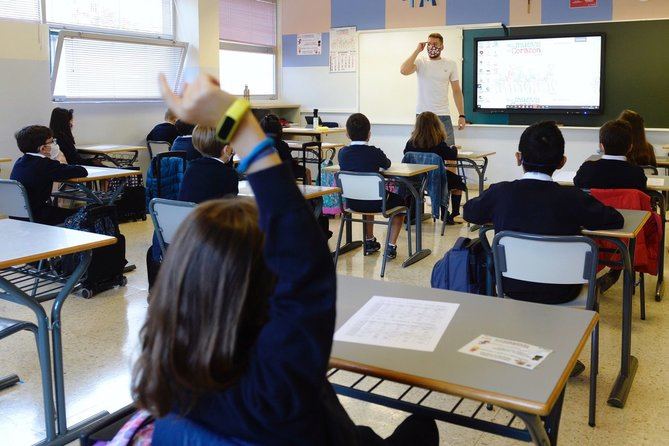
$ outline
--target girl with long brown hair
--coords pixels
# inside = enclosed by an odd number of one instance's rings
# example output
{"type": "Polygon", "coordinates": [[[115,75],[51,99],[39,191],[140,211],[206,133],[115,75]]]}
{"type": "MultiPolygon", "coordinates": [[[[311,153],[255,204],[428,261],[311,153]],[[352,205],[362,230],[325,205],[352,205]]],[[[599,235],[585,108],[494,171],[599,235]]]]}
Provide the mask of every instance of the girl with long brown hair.
{"type": "Polygon", "coordinates": [[[629,123],[632,129],[632,147],[627,156],[629,162],[641,166],[646,166],[648,165],[656,167],[657,163],[653,146],[647,141],[644,126],[644,120],[641,115],[634,111],[627,109],[622,112],[618,118],[629,123]]]}
{"type": "MultiPolygon", "coordinates": [[[[354,425],[339,402],[326,378],[335,324],[336,275],[329,248],[290,171],[273,149],[264,150],[265,136],[251,112],[246,114],[232,142],[247,171],[257,206],[250,200],[234,199],[206,202],[194,210],[180,227],[161,267],[141,336],[142,350],[133,375],[133,392],[138,406],[156,416],[152,441],[159,445],[211,444],[212,435],[223,444],[291,445],[344,445],[387,444],[370,429],[354,425]]],[[[235,100],[208,77],[202,76],[186,87],[181,98],[174,95],[163,78],[163,94],[172,111],[185,120],[212,128],[235,100]]],[[[411,416],[392,434],[392,444],[437,445],[438,433],[434,421],[411,416]]]]}
{"type": "Polygon", "coordinates": [[[447,217],[446,224],[455,224],[454,217],[460,215],[460,205],[463,191],[467,188],[464,181],[456,172],[454,163],[458,155],[456,146],[449,146],[446,141],[447,138],[446,131],[443,124],[437,115],[431,112],[423,112],[417,116],[415,127],[409,140],[406,144],[404,151],[405,154],[409,152],[423,152],[434,153],[440,156],[448,166],[446,172],[449,190],[451,191],[451,201],[452,211],[447,217]]]}

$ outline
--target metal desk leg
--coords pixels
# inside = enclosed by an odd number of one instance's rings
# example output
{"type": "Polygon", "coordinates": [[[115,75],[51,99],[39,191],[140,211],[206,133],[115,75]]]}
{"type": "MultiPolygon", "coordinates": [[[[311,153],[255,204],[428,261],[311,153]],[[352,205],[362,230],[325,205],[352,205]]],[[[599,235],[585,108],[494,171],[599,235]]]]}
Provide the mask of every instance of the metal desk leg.
{"type": "Polygon", "coordinates": [[[415,263],[431,254],[431,250],[422,248],[422,226],[423,204],[423,194],[427,179],[425,174],[423,180],[422,178],[420,189],[417,191],[412,182],[402,177],[394,177],[394,180],[405,185],[411,193],[415,199],[415,204],[416,234],[416,251],[405,260],[402,264],[403,267],[407,267],[415,263]]]}
{"type": "Polygon", "coordinates": [[[520,412],[512,411],[517,417],[523,420],[532,439],[532,441],[535,445],[546,446],[551,446],[551,443],[549,439],[543,423],[539,416],[520,412]]]}
{"type": "Polygon", "coordinates": [[[620,370],[609,396],[607,403],[614,407],[623,408],[632,385],[638,365],[638,360],[631,353],[632,308],[633,304],[633,296],[632,292],[634,285],[633,273],[630,253],[634,252],[635,244],[635,239],[630,240],[629,249],[622,240],[614,238],[608,238],[606,239],[615,244],[620,252],[624,265],[623,301],[622,330],[621,361],[620,370]]]}
{"type": "Polygon", "coordinates": [[[664,196],[660,194],[660,198],[658,201],[658,205],[662,222],[660,243],[658,255],[658,274],[655,295],[655,300],[659,302],[662,300],[664,291],[664,269],[665,247],[665,243],[666,237],[665,233],[666,227],[666,210],[664,196]]]}
{"type": "Polygon", "coordinates": [[[62,347],[61,320],[61,311],[65,300],[89,266],[92,255],[92,251],[81,252],[82,258],[78,266],[68,279],[56,298],[53,305],[51,317],[53,342],[52,349],[54,361],[54,369],[55,395],[57,412],[58,440],[57,444],[66,444],[75,440],[78,438],[80,430],[93,421],[109,414],[105,411],[95,415],[74,426],[68,430],[67,425],[64,385],[64,377],[62,347]]]}
{"type": "Polygon", "coordinates": [[[53,441],[56,437],[56,431],[55,427],[56,419],[56,413],[54,410],[54,403],[52,373],[49,333],[49,320],[43,307],[36,301],[24,293],[13,284],[5,279],[0,277],[0,287],[5,291],[7,295],[5,299],[20,305],[26,306],[32,310],[36,317],[38,329],[36,334],[38,354],[40,366],[42,384],[43,402],[45,421],[46,442],[53,441]]]}
{"type": "Polygon", "coordinates": [[[353,241],[352,236],[352,223],[350,220],[345,222],[345,244],[340,247],[339,251],[339,255],[349,252],[362,246],[363,242],[360,240],[353,241]]]}

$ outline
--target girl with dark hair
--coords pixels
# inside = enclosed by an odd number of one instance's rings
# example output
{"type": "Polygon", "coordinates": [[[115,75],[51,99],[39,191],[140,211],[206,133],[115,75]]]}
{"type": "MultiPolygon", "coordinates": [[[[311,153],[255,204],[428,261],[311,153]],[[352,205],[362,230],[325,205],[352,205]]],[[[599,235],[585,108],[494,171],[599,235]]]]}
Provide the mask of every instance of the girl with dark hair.
{"type": "Polygon", "coordinates": [[[644,125],[644,120],[642,116],[636,112],[631,110],[624,110],[620,115],[618,119],[628,122],[632,129],[632,148],[627,154],[628,161],[639,166],[657,166],[653,145],[647,142],[644,125]]]}
{"type": "MultiPolygon", "coordinates": [[[[181,225],[161,267],[141,336],[142,349],[133,374],[133,392],[137,405],[157,418],[151,441],[159,445],[214,444],[203,440],[217,438],[220,444],[289,445],[438,444],[438,431],[434,421],[411,416],[400,425],[387,444],[369,428],[356,426],[343,409],[326,378],[335,324],[336,276],[329,248],[289,169],[281,161],[253,115],[247,112],[232,140],[254,193],[257,205],[247,199],[227,199],[203,203],[192,212],[181,225]]],[[[162,92],[169,106],[182,118],[213,128],[236,99],[223,91],[215,81],[203,75],[184,89],[183,98],[176,97],[162,77],[162,92]]]]}
{"type": "Polygon", "coordinates": [[[264,132],[270,137],[274,138],[275,147],[282,161],[283,161],[290,165],[293,173],[296,178],[304,178],[307,184],[311,184],[312,181],[311,172],[302,165],[296,160],[292,156],[290,148],[286,142],[282,140],[283,128],[280,119],[276,114],[268,114],[261,119],[260,124],[264,132]]]}
{"type": "Polygon", "coordinates": [[[463,180],[455,171],[454,163],[457,159],[458,153],[456,146],[449,146],[446,141],[447,137],[445,127],[437,115],[428,111],[417,115],[415,127],[410,138],[405,146],[404,153],[411,152],[423,152],[434,153],[440,156],[448,166],[446,170],[448,187],[451,192],[451,199],[452,211],[447,217],[446,224],[455,224],[454,217],[459,216],[462,193],[466,188],[466,184],[463,180]]]}
{"type": "Polygon", "coordinates": [[[49,126],[53,133],[55,139],[68,164],[75,165],[91,165],[91,161],[81,157],[76,148],[75,144],[75,140],[72,133],[72,129],[74,122],[73,113],[73,109],[66,109],[57,107],[52,110],[49,126]]]}

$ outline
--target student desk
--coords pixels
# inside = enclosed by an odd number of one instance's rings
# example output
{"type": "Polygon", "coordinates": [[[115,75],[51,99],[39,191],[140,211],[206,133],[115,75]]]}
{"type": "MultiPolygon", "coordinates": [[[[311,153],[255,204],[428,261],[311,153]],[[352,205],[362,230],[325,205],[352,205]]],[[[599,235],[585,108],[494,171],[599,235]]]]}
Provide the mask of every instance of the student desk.
{"type": "MultiPolygon", "coordinates": [[[[341,191],[338,187],[307,185],[306,185],[297,184],[298,188],[306,200],[313,200],[328,195],[339,193],[341,191]]],[[[249,181],[240,181],[238,186],[239,192],[238,196],[246,196],[253,197],[254,194],[248,182],[249,181]]]]}
{"type": "Polygon", "coordinates": [[[109,162],[120,168],[125,167],[131,167],[137,159],[140,150],[147,150],[147,146],[119,145],[114,145],[108,144],[106,145],[94,145],[81,147],[77,149],[79,153],[84,154],[94,155],[93,159],[97,159],[109,162]],[[133,154],[130,158],[126,157],[120,157],[119,154],[127,154],[129,153],[133,154]]]}
{"type": "MultiPolygon", "coordinates": [[[[431,165],[400,163],[392,163],[389,168],[380,172],[382,175],[406,186],[415,199],[416,241],[416,250],[413,254],[410,248],[409,257],[401,264],[404,268],[426,257],[431,254],[431,250],[422,248],[422,226],[423,204],[423,196],[427,178],[427,172],[437,169],[437,165],[431,165]],[[419,188],[417,189],[411,179],[423,175],[419,188]]],[[[352,241],[352,224],[350,221],[346,223],[346,238],[345,243],[340,249],[340,255],[362,246],[362,241],[352,241]]],[[[324,171],[334,173],[340,170],[339,165],[332,165],[324,169],[324,171]]]]}
{"type": "Polygon", "coordinates": [[[636,239],[646,222],[650,217],[650,212],[634,210],[619,210],[625,220],[623,228],[614,230],[582,230],[582,234],[597,239],[603,239],[615,244],[621,255],[624,274],[623,290],[622,327],[621,362],[619,373],[608,399],[608,404],[620,408],[624,407],[628,395],[631,388],[638,365],[638,359],[631,355],[631,337],[634,278],[633,267],[636,239]],[[624,240],[628,240],[629,246],[625,245],[624,240]]]}
{"type": "Polygon", "coordinates": [[[492,433],[545,445],[556,444],[565,386],[578,357],[598,320],[598,314],[594,312],[406,285],[344,276],[339,276],[337,287],[337,310],[336,327],[340,327],[374,295],[458,303],[459,307],[434,352],[427,352],[335,341],[331,353],[330,366],[382,379],[386,379],[411,386],[397,399],[358,389],[353,386],[332,384],[337,393],[361,400],[492,433]],[[459,353],[458,350],[481,334],[485,334],[525,342],[553,350],[543,363],[531,370],[459,353]],[[451,411],[423,406],[422,402],[432,391],[445,393],[481,402],[472,417],[455,413],[458,403],[451,411]],[[486,403],[493,404],[509,411],[525,423],[526,430],[475,418],[486,403]],[[427,392],[417,404],[402,398],[414,387],[427,392]]]}
{"type": "MultiPolygon", "coordinates": [[[[664,258],[665,252],[664,248],[665,244],[666,212],[666,196],[669,192],[669,176],[651,175],[647,175],[648,180],[658,181],[657,185],[648,183],[646,192],[651,198],[651,202],[657,206],[658,212],[662,220],[662,232],[659,243],[658,274],[655,296],[655,301],[661,301],[664,293],[664,258]]],[[[574,186],[573,179],[576,172],[570,171],[559,171],[553,175],[553,179],[560,184],[574,186]]],[[[590,158],[594,159],[594,156],[590,158]]]]}
{"type": "Polygon", "coordinates": [[[456,163],[457,168],[462,169],[467,169],[465,168],[473,169],[476,173],[478,177],[479,194],[484,191],[485,174],[488,166],[488,157],[495,155],[497,153],[493,151],[476,151],[458,150],[458,157],[456,163]]]}
{"type": "Polygon", "coordinates": [[[0,158],[0,163],[5,163],[10,162],[13,160],[10,158],[0,158]]]}
{"type": "Polygon", "coordinates": [[[63,181],[63,184],[71,186],[76,190],[66,190],[57,192],[52,195],[57,197],[83,201],[95,204],[113,204],[118,198],[123,190],[123,183],[111,192],[94,191],[90,184],[103,180],[116,179],[116,178],[125,179],[128,177],[138,175],[138,171],[134,170],[100,167],[84,166],[88,173],[88,177],[74,178],[63,181]]]}
{"type": "Polygon", "coordinates": [[[311,137],[314,141],[321,142],[324,135],[337,134],[342,134],[346,132],[346,129],[341,127],[330,128],[326,127],[320,127],[316,129],[311,128],[297,127],[286,127],[288,128],[283,128],[282,132],[284,135],[305,136],[311,137]]]}
{"type": "MultiPolygon", "coordinates": [[[[337,143],[309,142],[305,142],[290,140],[285,141],[291,150],[292,151],[301,151],[302,165],[306,170],[308,163],[312,164],[316,164],[317,175],[316,184],[321,185],[321,166],[324,159],[323,154],[325,152],[332,152],[328,158],[331,162],[333,160],[337,149],[342,148],[345,144],[337,143]],[[307,153],[315,154],[315,158],[308,158],[307,153]]],[[[306,185],[306,177],[304,180],[306,185]]]]}
{"type": "MultiPolygon", "coordinates": [[[[88,267],[90,262],[92,249],[116,243],[116,238],[102,235],[28,222],[5,219],[0,221],[0,231],[3,235],[3,245],[0,251],[0,298],[29,308],[36,316],[38,328],[37,338],[41,369],[46,430],[46,442],[57,440],[58,444],[65,444],[75,440],[82,424],[67,428],[61,331],[61,312],[64,302],[88,267]],[[43,261],[60,255],[80,253],[79,263],[69,276],[61,276],[49,268],[36,269],[25,263],[43,261]],[[50,319],[41,303],[50,299],[55,296],[50,319]],[[50,354],[53,354],[53,373],[51,367],[50,354]],[[50,329],[52,333],[52,343],[48,342],[50,329]],[[54,394],[56,409],[54,413],[54,394]],[[39,287],[35,286],[39,279],[39,287]]],[[[89,419],[82,423],[93,421],[89,419]]]]}

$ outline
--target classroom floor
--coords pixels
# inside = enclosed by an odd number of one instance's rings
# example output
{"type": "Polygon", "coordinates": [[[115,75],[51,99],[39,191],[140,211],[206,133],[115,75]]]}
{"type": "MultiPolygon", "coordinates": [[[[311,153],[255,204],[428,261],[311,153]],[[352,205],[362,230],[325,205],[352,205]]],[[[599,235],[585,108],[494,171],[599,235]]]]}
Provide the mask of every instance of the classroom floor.
{"type": "MultiPolygon", "coordinates": [[[[606,398],[616,376],[619,357],[621,309],[621,288],[619,283],[603,296],[601,306],[600,373],[598,383],[597,428],[587,426],[589,345],[580,356],[588,368],[582,376],[570,380],[567,388],[559,436],[560,445],[637,445],[668,444],[669,424],[665,418],[669,405],[669,387],[665,386],[669,365],[669,325],[669,302],[656,302],[650,297],[647,301],[647,321],[638,319],[638,299],[635,303],[633,326],[633,353],[639,360],[639,368],[626,407],[622,410],[606,405],[606,398]]],[[[73,296],[67,300],[63,310],[63,335],[65,379],[69,425],[74,424],[102,410],[114,411],[130,402],[129,383],[132,360],[137,351],[137,340],[147,307],[147,289],[144,256],[151,236],[152,224],[148,221],[123,224],[121,228],[127,239],[127,258],[139,268],[127,275],[128,286],[108,291],[88,300],[73,296]]],[[[0,443],[4,445],[25,445],[34,443],[44,437],[39,369],[33,336],[25,332],[0,341],[0,377],[16,372],[24,382],[0,393],[0,443]]],[[[407,253],[405,234],[400,239],[397,259],[388,263],[385,280],[428,287],[432,266],[466,229],[465,225],[448,227],[445,236],[439,236],[440,225],[427,221],[424,225],[424,247],[432,249],[433,255],[405,269],[401,268],[401,260],[407,253]]],[[[381,435],[388,435],[407,414],[342,397],[344,406],[356,423],[370,425],[381,435]]],[[[442,445],[502,445],[522,443],[439,422],[442,445]]],[[[337,272],[347,275],[377,279],[381,266],[381,255],[363,257],[361,249],[341,256],[337,272]]],[[[0,314],[12,318],[30,318],[31,312],[0,301],[0,314]]],[[[450,409],[457,399],[437,394],[429,403],[436,407],[450,409]]],[[[496,410],[489,412],[482,410],[485,419],[509,420],[508,413],[496,410]]],[[[383,393],[399,396],[401,385],[387,385],[378,389],[383,393]]],[[[470,402],[460,405],[458,413],[474,412],[476,405],[470,402]]],[[[336,231],[340,220],[332,220],[331,229],[336,231]]],[[[650,279],[646,290],[654,289],[655,279],[650,279]]],[[[360,228],[357,224],[355,230],[359,238],[360,228]]],[[[385,230],[378,227],[377,236],[385,230]]]]}

